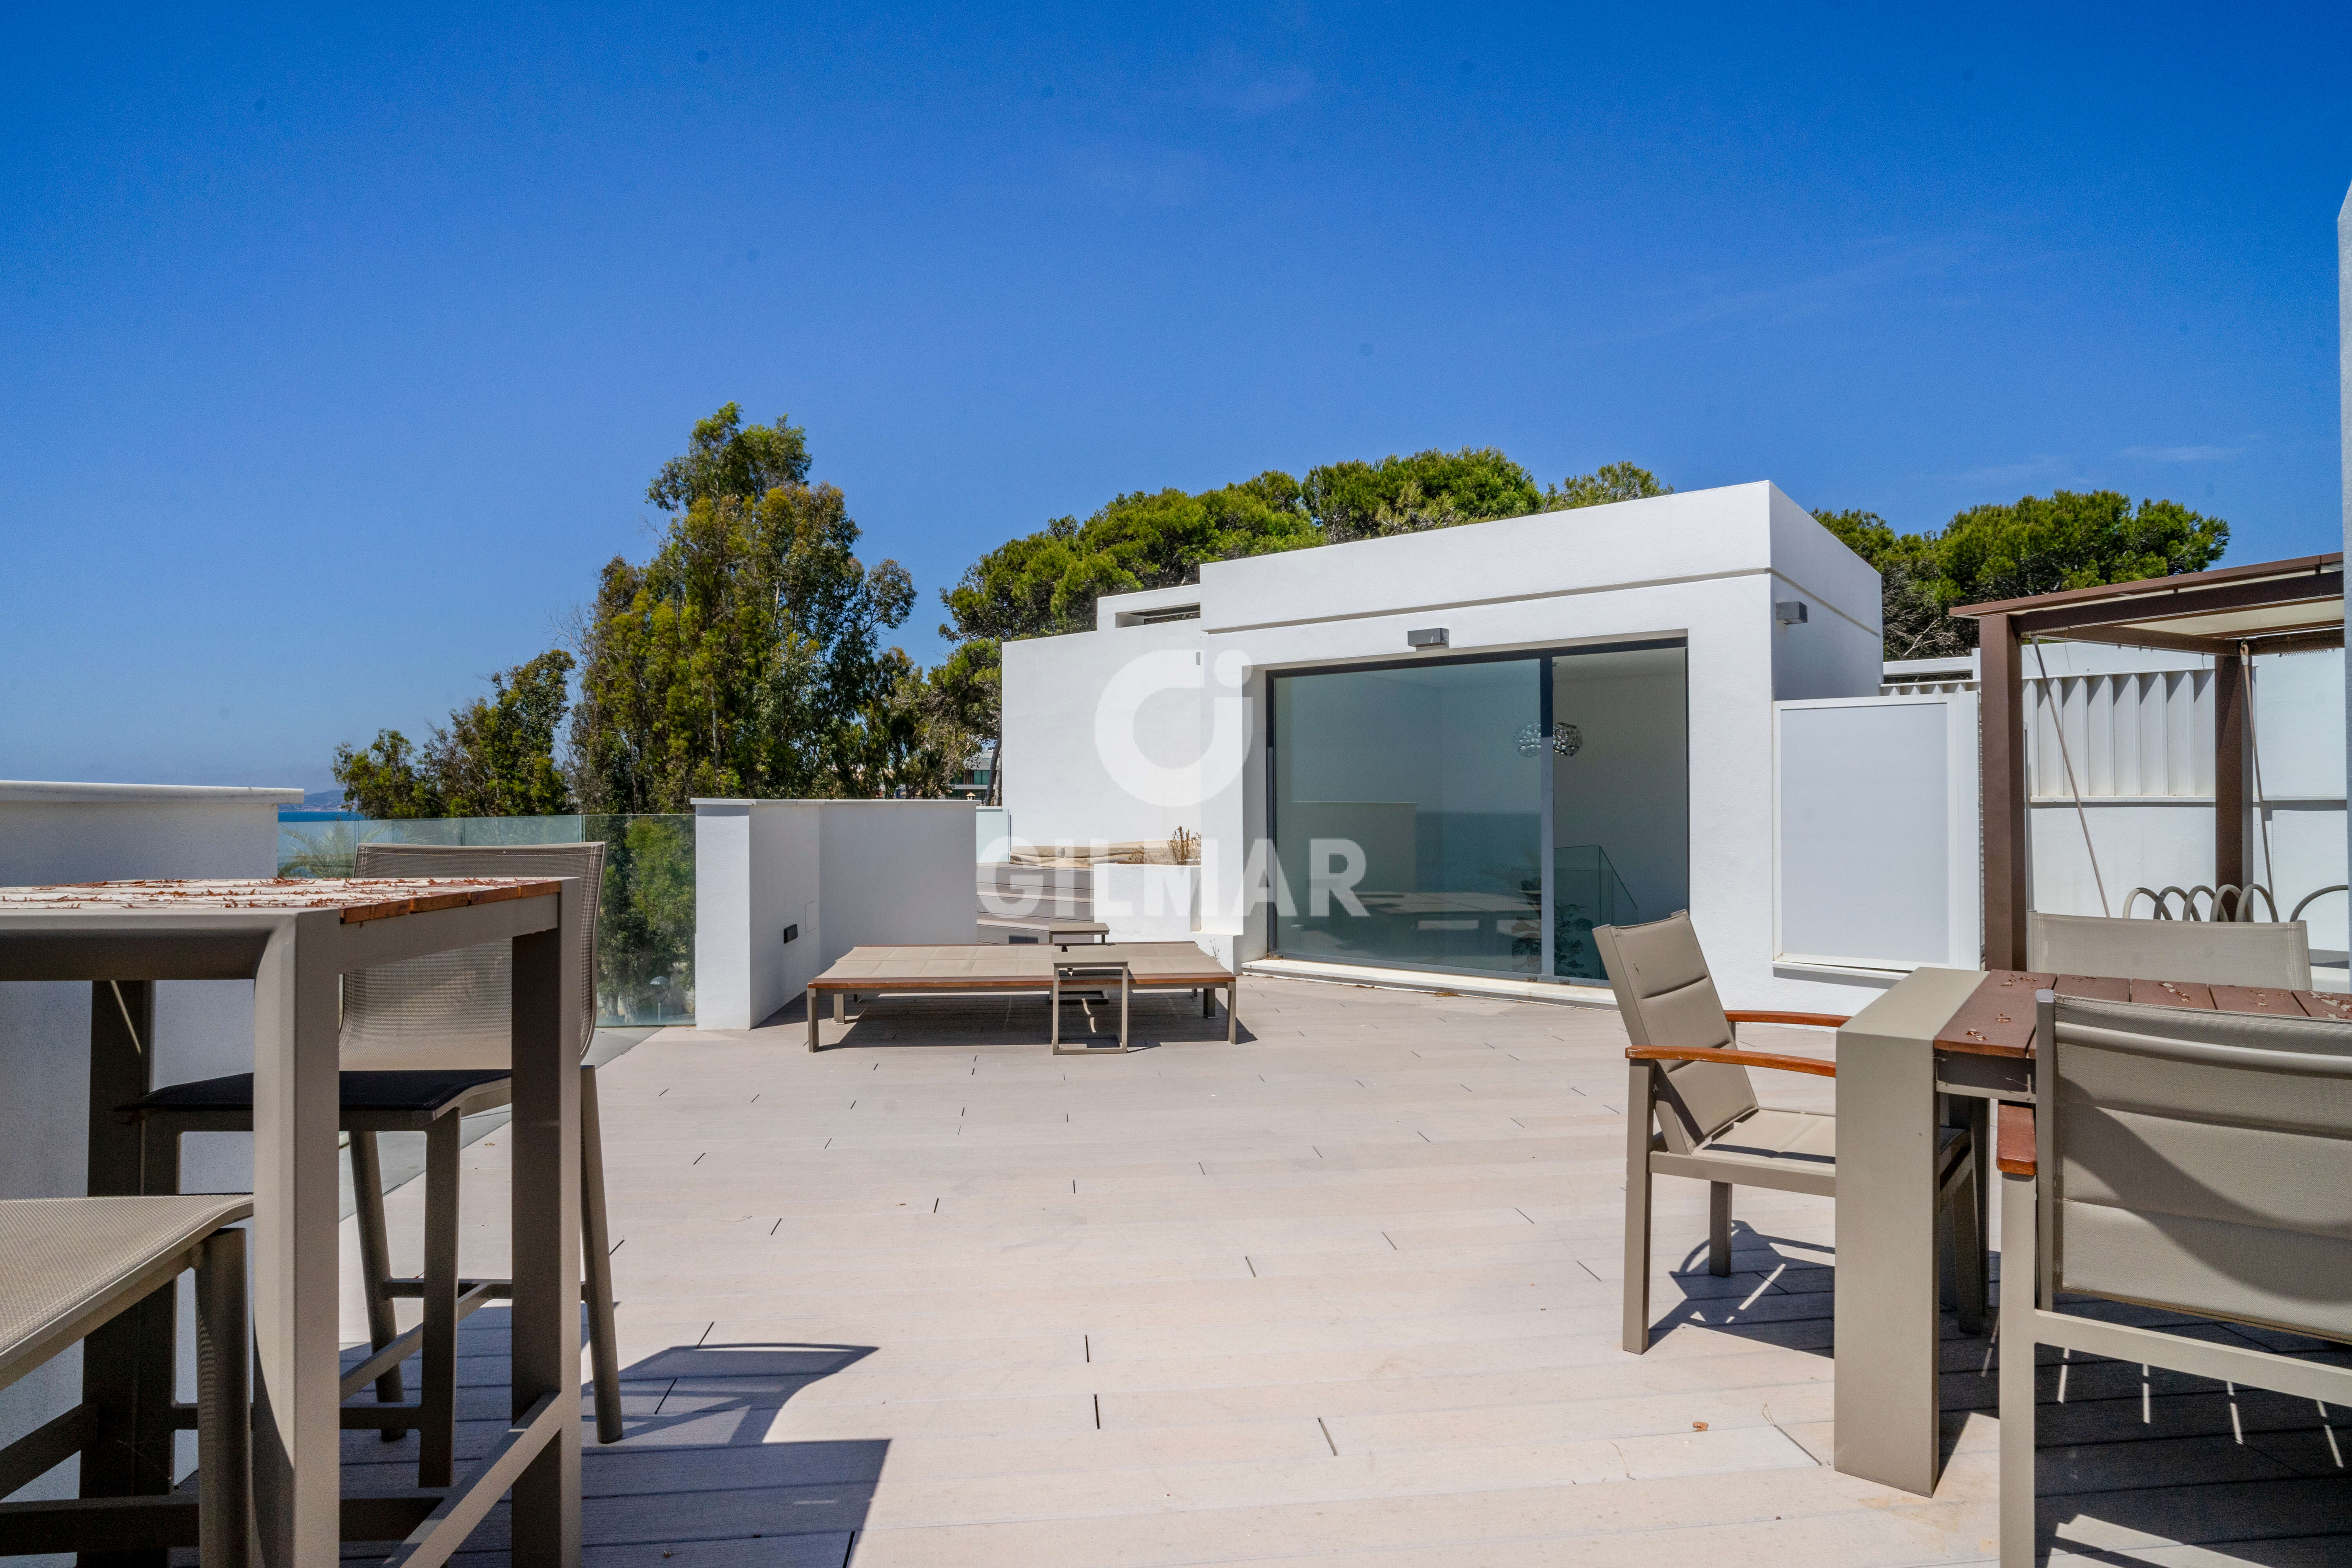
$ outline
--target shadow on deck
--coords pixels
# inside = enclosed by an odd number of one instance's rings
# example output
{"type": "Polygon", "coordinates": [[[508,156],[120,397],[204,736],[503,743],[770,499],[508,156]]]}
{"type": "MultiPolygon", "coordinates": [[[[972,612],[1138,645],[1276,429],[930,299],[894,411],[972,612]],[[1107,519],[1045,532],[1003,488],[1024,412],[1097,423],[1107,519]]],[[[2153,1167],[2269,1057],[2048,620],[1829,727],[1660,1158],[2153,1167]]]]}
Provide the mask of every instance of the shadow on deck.
{"type": "MultiPolygon", "coordinates": [[[[670,1346],[624,1369],[625,1437],[611,1447],[595,1442],[592,1394],[583,1389],[583,1533],[585,1563],[598,1568],[667,1564],[670,1568],[840,1568],[863,1525],[890,1445],[885,1440],[769,1442],[767,1435],[785,1404],[799,1392],[874,1353],[868,1345],[780,1343],[708,1344],[670,1346]]],[[[493,1444],[505,1424],[508,1327],[503,1309],[487,1309],[467,1321],[460,1336],[457,1454],[461,1468],[493,1444]]],[[[401,1491],[414,1485],[417,1439],[414,1433],[390,1444],[371,1431],[343,1434],[345,1496],[401,1491]]],[[[452,1561],[476,1568],[493,1568],[509,1561],[509,1511],[502,1501],[452,1561]]],[[[345,1542],[345,1559],[382,1558],[394,1544],[345,1542]]],[[[413,1392],[421,1363],[413,1359],[404,1368],[413,1392]]]]}

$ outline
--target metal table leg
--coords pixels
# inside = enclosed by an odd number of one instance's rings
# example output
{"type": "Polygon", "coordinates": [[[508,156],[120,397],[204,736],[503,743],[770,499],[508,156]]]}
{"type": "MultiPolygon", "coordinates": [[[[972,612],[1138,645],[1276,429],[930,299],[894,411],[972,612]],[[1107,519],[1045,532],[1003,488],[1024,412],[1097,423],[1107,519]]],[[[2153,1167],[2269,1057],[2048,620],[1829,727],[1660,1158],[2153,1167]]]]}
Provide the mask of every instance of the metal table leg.
{"type": "Polygon", "coordinates": [[[1937,1104],[1933,1037],[1979,984],[1975,972],[1923,969],[1910,975],[1837,1032],[1838,1195],[1836,1201],[1834,1463],[1839,1471],[1923,1495],[1932,1495],[1940,1466],[1937,1193],[1937,1104]]]}
{"type": "MultiPolygon", "coordinates": [[[[513,939],[512,1025],[513,1109],[511,1124],[513,1264],[510,1415],[520,1424],[551,1394],[576,1409],[581,1359],[580,1212],[581,1159],[577,1056],[579,975],[560,928],[513,939]]],[[[575,1415],[562,1421],[555,1435],[512,1482],[512,1557],[517,1568],[576,1568],[581,1561],[581,1425],[575,1415]]]]}
{"type": "MultiPolygon", "coordinates": [[[[81,1458],[79,1494],[84,1499],[162,1495],[171,1491],[174,1438],[171,1424],[176,1327],[176,1284],[161,1289],[87,1337],[83,1345],[82,1400],[100,1419],[100,1435],[81,1458]]],[[[142,1191],[144,1129],[120,1121],[116,1108],[139,1099],[152,1088],[153,983],[100,981],[91,985],[86,1193],[95,1195],[134,1194],[142,1191]]],[[[163,1568],[168,1553],[161,1548],[84,1555],[82,1561],[110,1568],[163,1568]]]]}

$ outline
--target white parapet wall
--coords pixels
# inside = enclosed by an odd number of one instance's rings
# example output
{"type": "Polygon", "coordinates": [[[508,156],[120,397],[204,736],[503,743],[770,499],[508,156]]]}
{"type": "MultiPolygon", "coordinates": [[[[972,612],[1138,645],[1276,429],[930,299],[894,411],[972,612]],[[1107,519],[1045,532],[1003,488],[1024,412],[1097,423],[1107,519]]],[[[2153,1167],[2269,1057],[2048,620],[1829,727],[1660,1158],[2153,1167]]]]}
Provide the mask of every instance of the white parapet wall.
{"type": "Polygon", "coordinates": [[[974,884],[976,818],[971,801],[697,800],[696,1009],[698,1027],[750,1029],[784,1007],[818,973],[856,945],[968,943],[978,940],[974,884]]]}
{"type": "MultiPolygon", "coordinates": [[[[299,789],[0,781],[0,886],[150,878],[268,878],[276,873],[278,805],[301,802],[299,789]]],[[[69,1195],[82,1193],[86,1155],[89,984],[39,983],[0,985],[0,1198],[69,1195]]],[[[250,982],[165,982],[156,986],[155,1077],[159,1084],[249,1069],[252,1038],[250,982]]],[[[201,1161],[214,1139],[191,1139],[188,1159],[201,1161]]],[[[191,1168],[191,1188],[208,1186],[191,1168]]]]}
{"type": "Polygon", "coordinates": [[[1189,864],[1135,864],[1108,863],[1091,868],[1092,912],[1096,920],[1108,926],[1111,942],[1197,942],[1207,951],[1223,958],[1214,936],[1202,937],[1199,932],[1201,867],[1189,864]]]}
{"type": "MultiPolygon", "coordinates": [[[[0,781],[0,886],[154,878],[250,879],[275,875],[278,805],[302,800],[298,789],[0,781]]],[[[86,1191],[90,987],[81,983],[0,983],[0,1199],[77,1195],[86,1191]]],[[[158,1085],[250,1070],[253,1034],[251,982],[162,982],[156,985],[152,1057],[158,1085]]],[[[8,1443],[78,1402],[81,1355],[77,1346],[0,1393],[0,1446],[8,1443]]],[[[245,1135],[203,1133],[184,1141],[183,1180],[187,1190],[243,1190],[250,1185],[250,1142],[245,1135]]],[[[76,1468],[70,1462],[17,1495],[22,1501],[73,1496],[76,1468]]]]}

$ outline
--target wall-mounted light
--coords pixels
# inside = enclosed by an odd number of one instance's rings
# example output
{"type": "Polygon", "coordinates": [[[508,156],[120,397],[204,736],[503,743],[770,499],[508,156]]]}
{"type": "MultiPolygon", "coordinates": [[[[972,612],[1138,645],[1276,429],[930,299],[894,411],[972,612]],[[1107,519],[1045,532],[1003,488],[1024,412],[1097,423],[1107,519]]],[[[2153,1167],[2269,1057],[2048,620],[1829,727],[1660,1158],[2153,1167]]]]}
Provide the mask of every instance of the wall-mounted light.
{"type": "MultiPolygon", "coordinates": [[[[1550,739],[1552,751],[1559,756],[1572,757],[1580,752],[1584,742],[1579,726],[1564,721],[1555,721],[1550,739]]],[[[1519,730],[1515,739],[1516,748],[1520,755],[1532,757],[1539,754],[1544,747],[1543,732],[1538,725],[1529,722],[1519,730]]]]}
{"type": "Polygon", "coordinates": [[[1446,627],[1409,629],[1407,633],[1407,645],[1412,648],[1444,647],[1449,646],[1449,633],[1446,627]]]}
{"type": "Polygon", "coordinates": [[[784,927],[782,933],[782,944],[788,944],[796,940],[799,934],[799,928],[797,924],[791,924],[784,927]]]}
{"type": "Polygon", "coordinates": [[[1786,601],[1774,603],[1774,618],[1782,626],[1802,625],[1808,623],[1808,605],[1803,601],[1786,601]]]}

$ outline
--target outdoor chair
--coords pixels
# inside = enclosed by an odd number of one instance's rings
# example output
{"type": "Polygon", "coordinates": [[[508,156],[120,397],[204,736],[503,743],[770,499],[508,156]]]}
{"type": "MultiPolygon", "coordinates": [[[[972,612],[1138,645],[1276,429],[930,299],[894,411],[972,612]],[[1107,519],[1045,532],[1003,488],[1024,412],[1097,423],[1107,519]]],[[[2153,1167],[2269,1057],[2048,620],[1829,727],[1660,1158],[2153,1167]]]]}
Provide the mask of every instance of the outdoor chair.
{"type": "Polygon", "coordinates": [[[2337,1022],[2061,998],[2043,991],[2038,999],[2038,1107],[2001,1105],[1996,1164],[2001,1174],[2004,1263],[2000,1289],[2000,1560],[2005,1568],[2028,1568],[2035,1562],[2035,1347],[2048,1345],[2345,1406],[2352,1404],[2352,1369],[2253,1349],[2225,1335],[2127,1326],[2057,1310],[2060,1292],[2105,1298],[2174,1319],[2184,1314],[2352,1343],[2352,1032],[2337,1022]]]}
{"type": "Polygon", "coordinates": [[[2303,922],[2251,922],[2127,919],[2035,913],[2028,914],[2028,968],[2034,973],[2200,983],[2290,990],[2310,990],[2313,984],[2306,927],[2303,922]]]}
{"type": "MultiPolygon", "coordinates": [[[[457,1278],[459,1181],[462,1118],[511,1103],[509,943],[495,942],[347,975],[341,1026],[341,1126],[348,1136],[371,1353],[341,1382],[345,1400],[373,1383],[377,1403],[342,1406],[343,1426],[381,1429],[386,1441],[419,1432],[418,1485],[445,1488],[454,1477],[457,1323],[481,1307],[510,1294],[509,1281],[457,1278]],[[414,1131],[425,1134],[424,1270],[420,1278],[394,1278],[390,1269],[379,1133],[414,1131]],[[401,1363],[423,1351],[419,1401],[407,1403],[401,1363]],[[421,1298],[422,1321],[405,1333],[397,1331],[394,1302],[421,1298]]],[[[504,847],[362,844],[354,865],[357,877],[557,877],[573,879],[562,918],[582,961],[581,1051],[584,1055],[594,1036],[596,929],[604,845],[582,843],[504,847]]],[[[623,1430],[595,1073],[580,1068],[581,1208],[598,1440],[617,1443],[623,1430]]],[[[186,1132],[252,1131],[253,1078],[243,1073],[161,1088],[123,1110],[144,1122],[146,1191],[177,1191],[180,1140],[186,1132]]]]}
{"type": "MultiPolygon", "coordinates": [[[[0,1554],[196,1545],[205,1568],[241,1568],[251,1560],[250,1378],[245,1235],[236,1225],[254,1212],[249,1194],[198,1196],[99,1196],[0,1200],[0,1389],[6,1388],[193,1268],[194,1273],[198,1398],[193,1413],[198,1460],[194,1531],[189,1531],[184,1503],[154,1496],[0,1504],[0,1554]]],[[[0,1450],[0,1497],[9,1495],[83,1450],[121,1440],[89,1405],[82,1403],[0,1450]]]]}
{"type": "MultiPolygon", "coordinates": [[[[1732,1188],[1740,1184],[1834,1197],[1836,1189],[1835,1115],[1763,1108],[1756,1097],[1746,1069],[1758,1067],[1834,1078],[1832,1062],[1738,1048],[1735,1025],[1773,1023],[1834,1028],[1849,1021],[1843,1016],[1789,1012],[1727,1011],[1722,1007],[1688,914],[1638,926],[1593,928],[1594,939],[1619,1005],[1630,1044],[1622,1348],[1639,1355],[1648,1349],[1653,1178],[1659,1175],[1688,1176],[1710,1184],[1709,1271],[1719,1277],[1731,1273],[1732,1188]]],[[[1939,1128],[1937,1158],[1937,1221],[1957,1259],[1955,1295],[1962,1331],[1981,1332],[1987,1279],[1973,1141],[1965,1128],[1939,1128]]]]}

